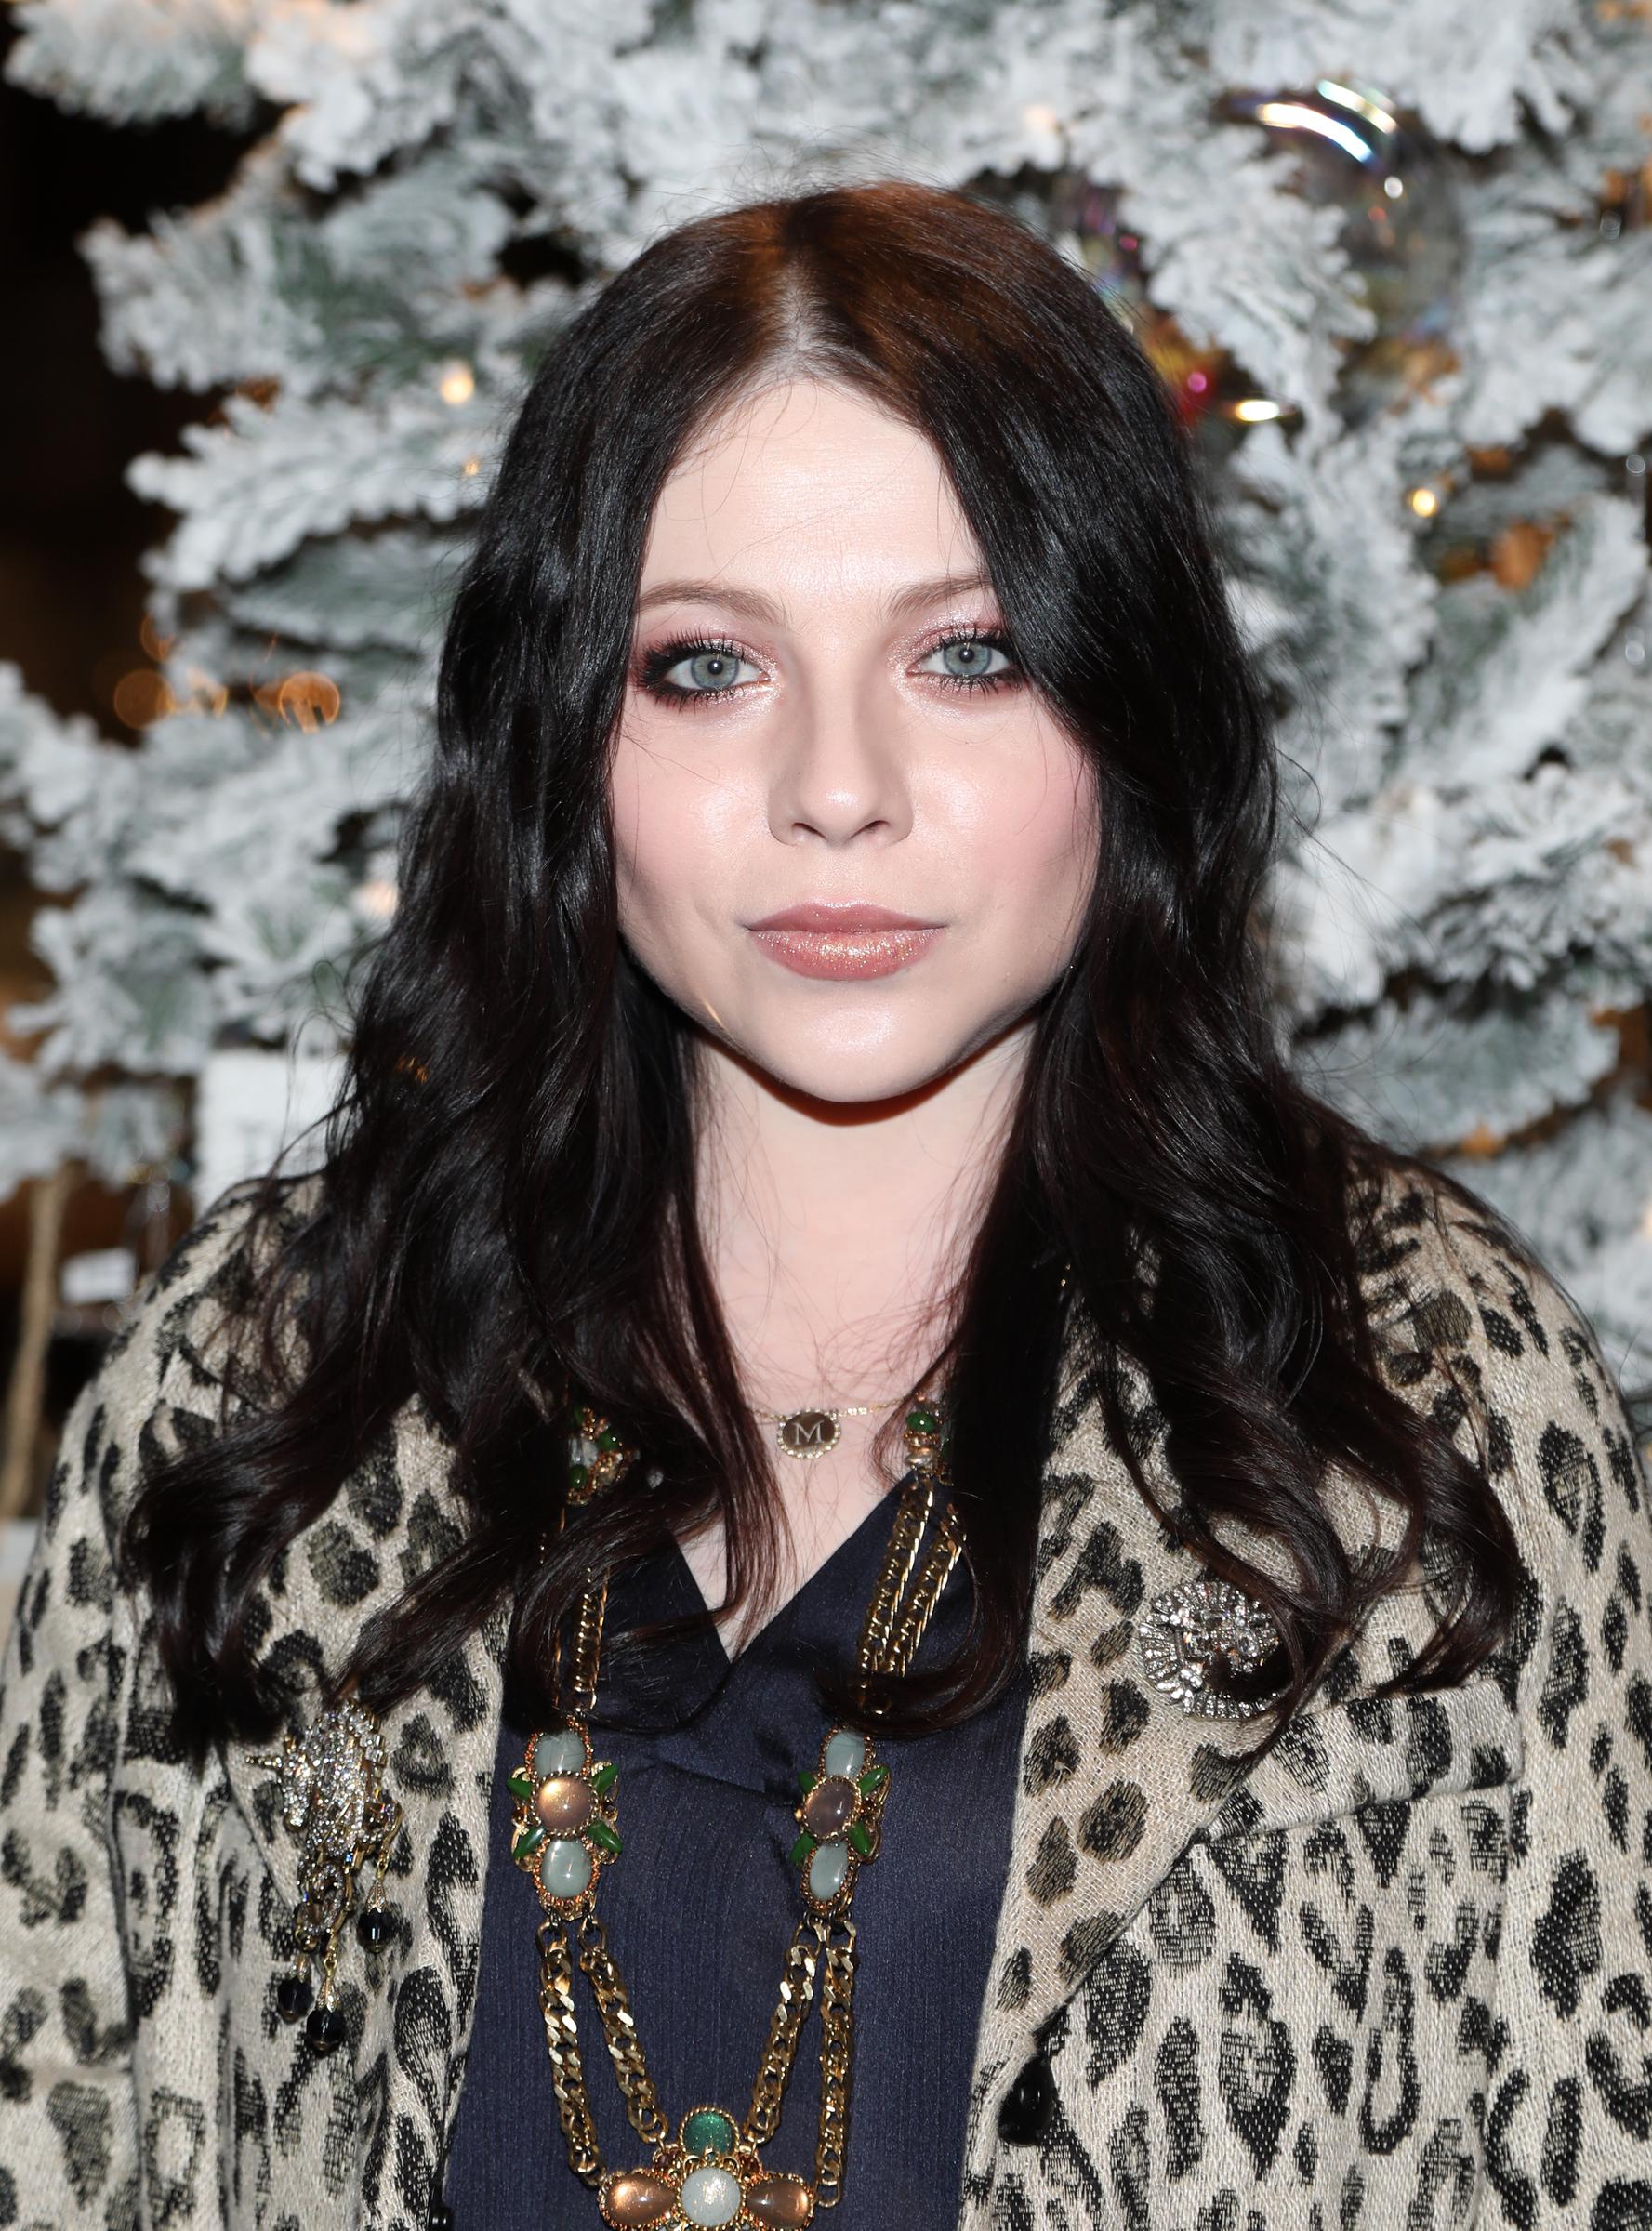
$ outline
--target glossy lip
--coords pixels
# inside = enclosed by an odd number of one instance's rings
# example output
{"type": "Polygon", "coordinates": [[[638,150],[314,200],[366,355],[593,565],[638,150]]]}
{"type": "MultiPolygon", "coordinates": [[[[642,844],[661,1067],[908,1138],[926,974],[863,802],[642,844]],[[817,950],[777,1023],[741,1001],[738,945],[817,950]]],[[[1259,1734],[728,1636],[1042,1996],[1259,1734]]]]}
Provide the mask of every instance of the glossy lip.
{"type": "Polygon", "coordinates": [[[889,976],[921,957],[941,933],[943,927],[866,903],[832,903],[816,901],[784,909],[748,926],[749,931],[767,954],[793,973],[820,980],[862,980],[889,976]]]}

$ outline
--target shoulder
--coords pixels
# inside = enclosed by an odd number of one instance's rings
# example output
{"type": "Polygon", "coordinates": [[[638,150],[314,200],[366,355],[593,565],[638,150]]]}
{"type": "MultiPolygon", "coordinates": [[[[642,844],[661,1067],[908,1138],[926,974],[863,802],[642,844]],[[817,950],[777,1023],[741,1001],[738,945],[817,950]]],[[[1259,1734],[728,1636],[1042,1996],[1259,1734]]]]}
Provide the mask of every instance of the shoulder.
{"type": "Polygon", "coordinates": [[[251,1375],[239,1366],[238,1335],[250,1318],[271,1255],[309,1211],[316,1182],[312,1178],[284,1191],[268,1215],[260,1215],[260,1181],[244,1180],[219,1194],[140,1285],[68,1417],[43,1516],[43,1534],[51,1537],[69,1482],[98,1494],[111,1534],[149,1463],[221,1425],[228,1403],[247,1398],[251,1375]]]}
{"type": "Polygon", "coordinates": [[[1615,1544],[1652,1534],[1652,1503],[1645,1467],[1619,1380],[1585,1311],[1514,1226],[1488,1205],[1465,1202],[1431,1174],[1407,1169],[1386,1178],[1364,1242],[1362,1274],[1385,1379],[1446,1429],[1480,1464],[1509,1516],[1524,1560],[1540,1585],[1572,1584],[1600,1573],[1615,1544]]]}

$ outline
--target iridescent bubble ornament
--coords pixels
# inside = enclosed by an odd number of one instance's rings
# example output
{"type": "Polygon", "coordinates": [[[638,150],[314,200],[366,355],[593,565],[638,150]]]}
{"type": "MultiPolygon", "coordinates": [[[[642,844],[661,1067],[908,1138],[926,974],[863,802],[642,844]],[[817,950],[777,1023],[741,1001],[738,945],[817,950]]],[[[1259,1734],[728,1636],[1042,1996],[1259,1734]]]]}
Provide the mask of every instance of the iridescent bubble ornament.
{"type": "Polygon", "coordinates": [[[1374,318],[1371,337],[1350,345],[1338,389],[1339,406],[1354,428],[1425,390],[1431,381],[1458,367],[1456,348],[1465,257],[1465,234],[1450,155],[1419,123],[1376,89],[1322,77],[1308,90],[1236,92],[1222,99],[1222,113],[1261,125],[1295,156],[1295,190],[1315,205],[1337,207],[1344,214],[1339,238],[1374,318]]]}

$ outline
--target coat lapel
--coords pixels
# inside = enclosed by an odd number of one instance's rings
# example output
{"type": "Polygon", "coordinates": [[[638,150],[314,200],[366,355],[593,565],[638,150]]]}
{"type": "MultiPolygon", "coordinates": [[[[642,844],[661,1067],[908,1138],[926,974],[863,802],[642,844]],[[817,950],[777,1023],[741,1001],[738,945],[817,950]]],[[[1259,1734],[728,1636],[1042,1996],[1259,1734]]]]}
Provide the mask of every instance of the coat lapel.
{"type": "MultiPolygon", "coordinates": [[[[1092,1375],[1072,1372],[1057,1406],[1051,1453],[1044,1478],[1038,1561],[1028,1644],[1032,1683],[1011,1841],[1011,1859],[977,2042],[965,2185],[989,2175],[999,2103],[1090,1971],[1165,1877],[1186,1843],[1220,1808],[1246,1770],[1240,1754],[1255,1747],[1256,1725],[1189,1712],[1153,1685],[1136,1630],[1156,1595],[1201,1578],[1201,1564],[1162,1529],[1137,1490],[1118,1448],[1107,1438],[1092,1375]]],[[[1140,1369],[1126,1356],[1120,1364],[1132,1451],[1168,1508],[1179,1498],[1163,1455],[1164,1421],[1140,1369]]]]}

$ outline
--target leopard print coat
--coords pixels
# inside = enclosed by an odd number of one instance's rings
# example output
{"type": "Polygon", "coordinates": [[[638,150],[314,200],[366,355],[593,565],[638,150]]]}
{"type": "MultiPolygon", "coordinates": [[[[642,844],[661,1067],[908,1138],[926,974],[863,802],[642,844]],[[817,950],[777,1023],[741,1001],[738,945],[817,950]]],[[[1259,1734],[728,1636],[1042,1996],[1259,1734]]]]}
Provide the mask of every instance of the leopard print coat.
{"type": "MultiPolygon", "coordinates": [[[[976,2046],[965,2159],[932,2219],[961,2230],[1410,2231],[1461,2224],[1621,2231],[1652,2224],[1652,1541],[1646,1478],[1619,1391],[1587,1321],[1478,1222],[1411,1179],[1394,1181],[1367,1272],[1389,1379],[1486,1459],[1521,1543],[1522,1609],[1507,1646],[1460,1688],[1395,1703],[1370,1695],[1428,1631],[1424,1593],[1391,1593],[1260,1764],[1236,1763],[1256,1728],[1186,1711],[1148,1680],[1139,1627],[1197,1571],[1146,1514],[1078,1370],[1064,1378],[1044,1491],[1025,1724],[1010,1863],[976,2046]]],[[[276,2013],[273,1990],[290,1955],[297,1859],[259,1746],[229,1742],[198,1776],[176,1755],[145,1604],[112,1584],[111,1539],[153,1454],[209,1430],[218,1386],[211,1349],[240,1209],[232,1188],[154,1275],[70,1419],[5,1658],[0,1710],[0,2225],[424,2231],[474,2022],[487,1815],[504,1665],[502,1615],[386,1721],[393,1786],[406,1816],[389,1878],[398,1933],[377,1952],[346,1942],[345,2048],[323,2058],[276,2013]]],[[[253,1630],[269,1662],[315,1676],[339,1662],[359,1622],[454,1545],[461,1525],[437,1434],[414,1405],[260,1590],[253,1630]]],[[[1381,1534],[1385,1506],[1328,1477],[1326,1490],[1351,1536],[1381,1534]]],[[[1161,1419],[1138,1380],[1130,1439],[1162,1484],[1161,1419]]]]}

